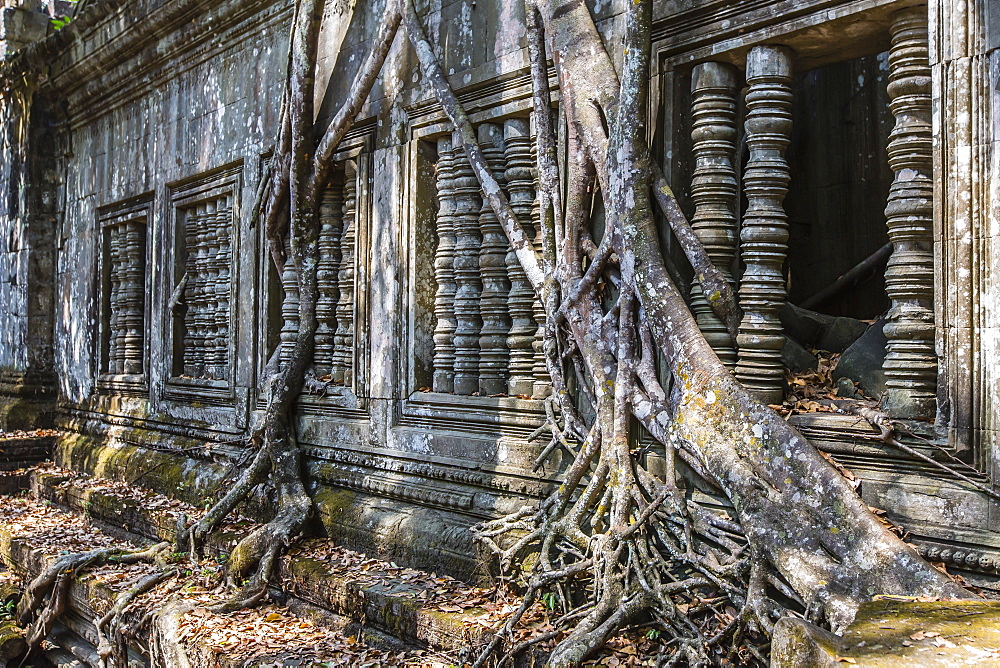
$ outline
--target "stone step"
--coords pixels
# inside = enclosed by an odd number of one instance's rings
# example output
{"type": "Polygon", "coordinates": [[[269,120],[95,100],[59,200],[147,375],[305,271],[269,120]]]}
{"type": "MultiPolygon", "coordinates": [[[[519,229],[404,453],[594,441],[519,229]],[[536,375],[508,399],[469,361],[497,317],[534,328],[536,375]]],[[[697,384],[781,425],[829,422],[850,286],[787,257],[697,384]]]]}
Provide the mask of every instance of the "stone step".
{"type": "MultiPolygon", "coordinates": [[[[303,541],[282,560],[278,576],[283,589],[274,596],[297,615],[356,638],[377,648],[396,649],[417,646],[452,652],[466,650],[500,621],[499,610],[502,606],[485,598],[486,592],[446,577],[396,566],[334,545],[330,540],[313,538],[303,541]],[[453,604],[471,599],[483,605],[453,604]]],[[[33,498],[47,502],[100,528],[102,534],[139,543],[173,539],[178,513],[199,517],[200,509],[148,490],[49,466],[29,471],[29,486],[33,498]]],[[[237,536],[256,526],[248,520],[239,519],[214,537],[206,551],[221,558],[232,546],[237,536]]],[[[16,559],[28,559],[27,555],[12,557],[16,559]]]]}
{"type": "MultiPolygon", "coordinates": [[[[213,627],[218,634],[227,634],[226,628],[242,620],[245,627],[236,634],[239,638],[252,638],[255,631],[269,624],[273,631],[269,636],[244,642],[199,642],[191,647],[193,665],[224,668],[282,661],[285,656],[307,656],[319,647],[318,661],[331,655],[328,650],[339,642],[351,646],[352,651],[387,657],[387,665],[398,665],[399,651],[413,648],[376,631],[368,631],[350,620],[325,611],[310,610],[307,604],[294,602],[286,607],[269,605],[229,617],[214,614],[202,608],[190,628],[213,627]],[[281,640],[277,645],[268,638],[281,640]]],[[[26,582],[62,553],[117,545],[124,547],[141,546],[108,535],[89,523],[86,519],[44,501],[26,497],[2,499],[8,511],[0,521],[0,562],[11,571],[18,572],[26,582]]],[[[98,666],[96,629],[93,623],[99,612],[109,608],[116,594],[153,567],[144,565],[130,567],[110,566],[87,571],[71,584],[67,610],[46,640],[46,656],[52,664],[90,668],[98,666]]],[[[138,665],[147,664],[148,648],[142,639],[129,647],[130,658],[138,665]]],[[[196,601],[199,594],[196,587],[192,591],[196,601]]]]}
{"type": "Polygon", "coordinates": [[[8,471],[22,468],[46,461],[51,459],[53,452],[56,438],[58,434],[55,430],[36,430],[27,432],[23,431],[0,433],[0,471],[8,471]]]}

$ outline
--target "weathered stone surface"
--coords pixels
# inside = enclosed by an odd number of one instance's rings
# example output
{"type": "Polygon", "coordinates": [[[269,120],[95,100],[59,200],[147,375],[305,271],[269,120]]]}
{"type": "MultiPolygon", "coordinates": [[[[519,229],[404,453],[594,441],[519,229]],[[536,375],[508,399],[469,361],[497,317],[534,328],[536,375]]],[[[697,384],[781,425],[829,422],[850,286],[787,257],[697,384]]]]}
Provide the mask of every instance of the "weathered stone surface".
{"type": "Polygon", "coordinates": [[[0,8],[0,58],[12,54],[27,44],[44,38],[49,27],[49,17],[45,14],[20,7],[7,6],[0,8]]]}
{"type": "Polygon", "coordinates": [[[834,380],[848,378],[859,383],[862,391],[868,396],[878,398],[885,389],[885,373],[882,367],[886,354],[887,340],[883,332],[885,320],[880,320],[870,326],[862,336],[843,353],[834,372],[834,380]]]}
{"type": "Polygon", "coordinates": [[[788,334],[804,345],[831,352],[841,352],[862,336],[868,325],[862,321],[845,317],[831,316],[806,309],[787,303],[781,311],[781,321],[788,334]]]}
{"type": "Polygon", "coordinates": [[[790,337],[786,335],[784,344],[782,348],[782,362],[784,366],[794,373],[800,373],[809,370],[816,369],[818,365],[818,358],[807,350],[800,344],[790,337]]]}
{"type": "MultiPolygon", "coordinates": [[[[0,424],[29,427],[60,395],[60,423],[75,433],[60,444],[61,464],[135,480],[187,500],[210,496],[224,467],[240,454],[235,442],[260,409],[259,370],[281,335],[281,276],[268,276],[260,229],[249,220],[263,161],[273,142],[284,75],[290,2],[251,0],[133,0],[125,12],[74,20],[88,35],[53,56],[27,132],[8,137],[19,150],[0,154],[0,424]],[[100,377],[113,357],[98,332],[112,321],[103,303],[101,223],[126,210],[146,217],[149,229],[142,343],[132,332],[128,367],[145,371],[142,383],[100,377]],[[217,377],[197,384],[178,377],[176,336],[167,301],[180,280],[176,243],[184,240],[183,214],[232,197],[231,236],[192,239],[201,273],[190,328],[201,349],[209,338],[217,377]],[[215,443],[211,457],[153,453],[157,449],[196,448],[215,443]],[[46,113],[52,99],[59,116],[46,113]]],[[[338,157],[356,177],[347,245],[347,265],[322,267],[323,321],[320,373],[336,377],[323,396],[302,396],[297,424],[324,531],[393,558],[474,577],[476,559],[467,526],[541,496],[551,479],[530,472],[537,446],[523,441],[541,421],[540,401],[453,394],[455,254],[462,255],[460,284],[487,265],[493,282],[489,315],[502,316],[505,268],[512,286],[505,302],[515,321],[505,340],[513,353],[508,395],[544,397],[546,385],[536,328],[532,392],[527,392],[528,298],[495,241],[485,256],[455,234],[480,230],[478,191],[465,192],[448,126],[409,58],[405,40],[398,40],[383,75],[338,157]]],[[[656,93],[658,156],[698,222],[711,219],[722,265],[742,184],[734,183],[733,91],[742,88],[749,50],[786,54],[768,82],[755,77],[756,121],[780,135],[753,137],[759,158],[747,173],[757,210],[748,223],[764,235],[751,240],[751,313],[765,313],[764,342],[756,320],[744,328],[767,380],[782,381],[777,353],[786,332],[808,347],[840,350],[857,329],[857,320],[807,317],[808,334],[778,327],[771,308],[784,300],[782,190],[802,176],[761,149],[778,150],[787,139],[788,75],[816,76],[819,63],[842,63],[889,48],[889,15],[905,2],[794,0],[781,15],[765,2],[670,0],[656,4],[655,46],[661,82],[656,93]],[[725,72],[724,81],[691,80],[695,63],[699,72],[725,72]],[[708,156],[721,171],[705,172],[708,156]],[[694,85],[690,109],[681,104],[694,85]]],[[[994,406],[975,393],[996,390],[1000,339],[996,309],[996,195],[997,109],[992,97],[1000,59],[974,30],[998,34],[995,3],[973,2],[964,13],[945,0],[931,1],[935,87],[948,97],[937,98],[937,220],[937,325],[951,413],[938,420],[950,444],[976,443],[976,465],[997,467],[994,406]]],[[[527,76],[520,2],[501,1],[427,6],[426,25],[475,124],[503,126],[510,199],[527,217],[531,198],[527,76]]],[[[995,545],[989,502],[957,487],[936,506],[902,488],[937,485],[937,473],[921,469],[903,480],[884,451],[856,446],[864,428],[826,413],[809,426],[824,448],[850,450],[857,475],[879,479],[879,492],[897,515],[947,543],[995,545]]],[[[377,27],[382,5],[376,0],[343,6],[326,3],[318,81],[334,76],[317,101],[321,120],[334,115],[377,27]]],[[[620,3],[592,3],[601,31],[612,43],[620,28],[620,3]]],[[[343,193],[326,202],[327,247],[343,232],[343,193]]],[[[461,359],[481,352],[482,332],[462,324],[461,359]]],[[[882,145],[857,154],[857,171],[876,170],[882,145]]],[[[502,318],[494,317],[486,351],[502,351],[502,318]]],[[[27,112],[13,103],[0,111],[5,131],[27,112]]],[[[127,317],[133,331],[140,312],[135,302],[127,317]]]]}
{"type": "Polygon", "coordinates": [[[862,605],[855,620],[841,636],[835,636],[802,619],[784,618],[776,625],[773,639],[771,662],[772,668],[798,668],[853,665],[866,668],[894,668],[898,666],[911,666],[925,668],[950,668],[963,665],[976,666],[1000,665],[1000,601],[944,601],[876,600],[862,605]]]}
{"type": "Polygon", "coordinates": [[[817,347],[830,352],[842,352],[861,337],[868,328],[868,323],[853,318],[843,317],[836,317],[824,331],[817,347]]]}
{"type": "Polygon", "coordinates": [[[6,666],[8,661],[17,658],[22,655],[26,647],[24,631],[11,621],[0,621],[0,667],[6,666]]]}

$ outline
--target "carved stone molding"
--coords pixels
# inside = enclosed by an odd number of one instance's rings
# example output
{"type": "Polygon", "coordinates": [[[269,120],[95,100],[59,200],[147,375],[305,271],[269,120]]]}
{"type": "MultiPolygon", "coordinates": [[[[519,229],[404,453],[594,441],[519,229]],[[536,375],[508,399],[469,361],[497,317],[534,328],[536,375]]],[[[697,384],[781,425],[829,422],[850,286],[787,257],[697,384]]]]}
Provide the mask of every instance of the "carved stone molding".
{"type": "Polygon", "coordinates": [[[882,401],[883,409],[897,417],[933,417],[936,409],[937,359],[934,346],[935,332],[933,298],[934,285],[932,145],[931,120],[931,75],[928,54],[927,9],[913,6],[895,13],[891,27],[892,45],[889,54],[889,84],[890,108],[896,120],[888,147],[889,164],[896,176],[891,186],[886,212],[890,240],[894,247],[886,272],[886,290],[892,302],[884,330],[888,341],[885,363],[886,393],[882,401]]]}
{"type": "Polygon", "coordinates": [[[769,404],[779,403],[783,400],[784,370],[781,358],[784,336],[779,314],[786,298],[786,287],[782,269],[787,252],[788,226],[782,203],[787,192],[790,176],[785,154],[791,135],[792,69],[791,50],[778,46],[757,46],[750,51],[747,61],[747,79],[749,86],[746,100],[747,116],[745,125],[750,156],[744,175],[744,187],[748,203],[741,232],[742,258],[746,266],[741,283],[739,295],[744,314],[738,338],[739,358],[735,373],[742,383],[760,399],[769,404]]]}
{"type": "Polygon", "coordinates": [[[966,570],[993,576],[1000,574],[1000,554],[984,552],[974,546],[952,546],[920,540],[913,545],[919,554],[928,561],[937,562],[943,562],[950,567],[966,570]]]}
{"type": "MultiPolygon", "coordinates": [[[[734,283],[730,269],[737,256],[737,230],[738,182],[733,162],[736,154],[736,117],[737,71],[735,66],[708,61],[695,67],[692,74],[692,138],[695,165],[690,194],[696,208],[691,221],[694,232],[704,245],[710,258],[727,280],[734,283]]],[[[712,310],[699,282],[693,281],[691,291],[692,310],[706,339],[727,367],[734,368],[737,360],[735,345],[725,326],[712,310]]]]}

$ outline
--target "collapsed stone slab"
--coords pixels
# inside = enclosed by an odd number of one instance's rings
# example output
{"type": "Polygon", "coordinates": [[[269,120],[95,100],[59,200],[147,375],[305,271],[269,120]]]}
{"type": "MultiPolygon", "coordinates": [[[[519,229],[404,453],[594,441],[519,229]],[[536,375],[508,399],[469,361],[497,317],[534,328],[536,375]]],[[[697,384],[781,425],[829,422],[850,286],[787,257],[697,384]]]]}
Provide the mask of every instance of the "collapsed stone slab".
{"type": "Polygon", "coordinates": [[[1000,601],[972,600],[953,601],[949,600],[927,601],[887,597],[868,602],[861,607],[854,621],[840,637],[801,619],[785,617],[776,624],[772,643],[771,668],[811,668],[853,665],[869,668],[895,668],[903,665],[925,668],[948,668],[964,665],[975,666],[1000,665],[1000,601]]]}

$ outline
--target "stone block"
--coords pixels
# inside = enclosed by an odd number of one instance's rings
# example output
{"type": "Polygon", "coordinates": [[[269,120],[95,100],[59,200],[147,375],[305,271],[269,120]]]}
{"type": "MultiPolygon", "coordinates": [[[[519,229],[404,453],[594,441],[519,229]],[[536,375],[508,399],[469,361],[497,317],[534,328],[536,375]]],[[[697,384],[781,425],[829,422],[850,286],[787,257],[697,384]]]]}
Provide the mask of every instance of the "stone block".
{"type": "Polygon", "coordinates": [[[801,373],[805,371],[817,369],[818,365],[818,360],[816,356],[811,353],[800,344],[790,337],[786,336],[784,345],[782,349],[782,362],[784,366],[794,373],[801,373]]]}
{"type": "Polygon", "coordinates": [[[842,352],[859,339],[868,328],[868,324],[857,319],[845,317],[836,317],[825,330],[817,346],[818,349],[834,352],[842,352]]]}
{"type": "Polygon", "coordinates": [[[801,619],[783,618],[776,624],[773,637],[771,661],[771,668],[799,668],[849,665],[870,668],[895,668],[899,666],[942,668],[964,665],[975,666],[1000,665],[1000,602],[983,600],[956,600],[926,601],[886,598],[862,604],[854,621],[840,637],[801,619]]]}
{"type": "Polygon", "coordinates": [[[0,12],[0,41],[15,43],[19,44],[18,48],[28,43],[42,39],[46,36],[49,25],[49,18],[46,14],[13,7],[5,7],[0,12]]]}
{"type": "Polygon", "coordinates": [[[862,336],[845,350],[834,372],[834,380],[848,378],[859,383],[862,390],[867,396],[878,397],[885,389],[885,375],[882,367],[886,354],[886,346],[887,340],[883,332],[885,320],[879,320],[868,328],[862,336]]]}
{"type": "Polygon", "coordinates": [[[867,325],[862,321],[851,318],[832,316],[801,308],[787,302],[780,313],[781,322],[787,334],[805,346],[833,352],[842,352],[866,332],[867,325]]]}

